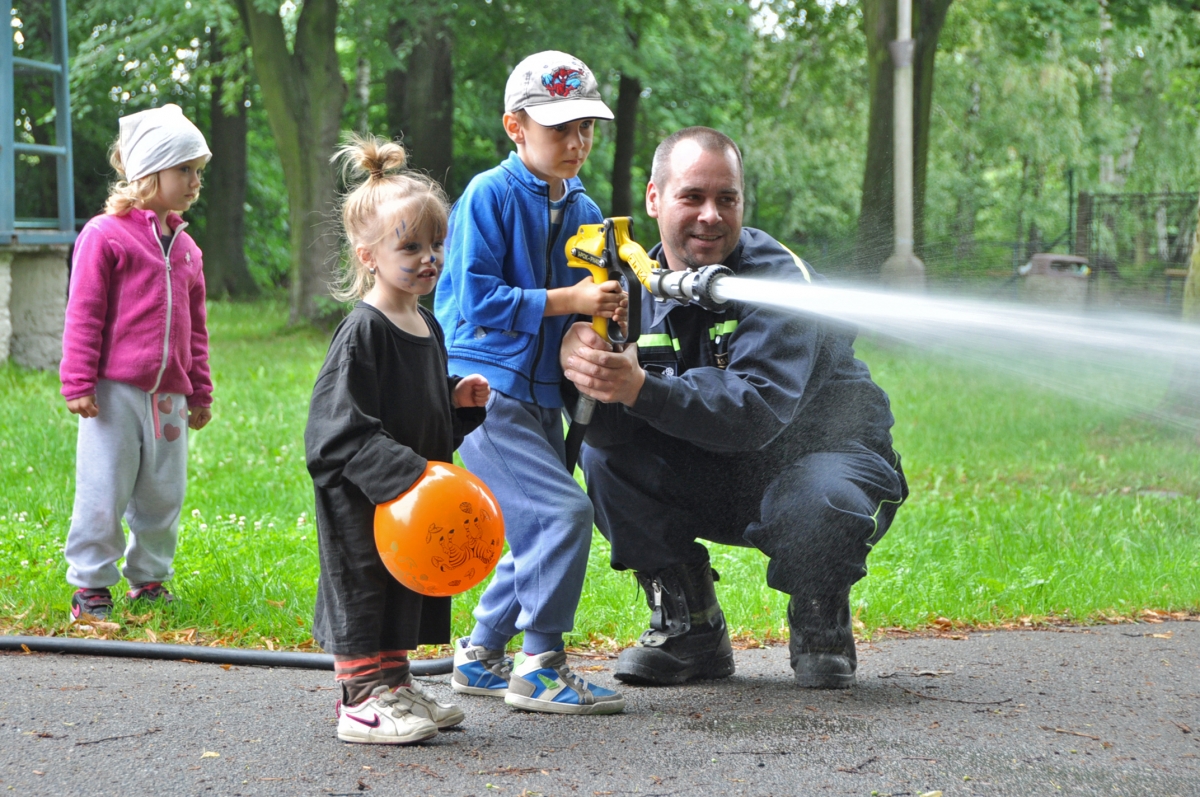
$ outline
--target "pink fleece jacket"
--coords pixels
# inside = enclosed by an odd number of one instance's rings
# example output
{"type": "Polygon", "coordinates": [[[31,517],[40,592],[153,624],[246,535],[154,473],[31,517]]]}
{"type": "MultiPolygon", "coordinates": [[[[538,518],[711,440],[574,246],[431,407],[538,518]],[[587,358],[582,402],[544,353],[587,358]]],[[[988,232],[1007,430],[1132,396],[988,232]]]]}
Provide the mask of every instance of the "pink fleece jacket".
{"type": "Polygon", "coordinates": [[[154,212],[134,208],[125,215],[99,215],[88,222],[76,240],[63,340],[63,357],[60,367],[62,394],[67,400],[93,395],[99,378],[127,383],[149,393],[173,393],[187,395],[189,406],[200,409],[212,404],[212,385],[209,369],[202,253],[191,237],[183,231],[188,224],[172,213],[167,222],[174,232],[167,264],[154,212]]]}

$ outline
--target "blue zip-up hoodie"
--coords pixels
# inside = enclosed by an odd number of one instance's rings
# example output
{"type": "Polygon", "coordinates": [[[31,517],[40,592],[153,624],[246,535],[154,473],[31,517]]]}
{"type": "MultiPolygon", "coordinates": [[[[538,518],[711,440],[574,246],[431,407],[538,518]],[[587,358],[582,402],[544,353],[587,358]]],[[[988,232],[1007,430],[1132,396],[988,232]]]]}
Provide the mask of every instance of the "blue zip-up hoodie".
{"type": "Polygon", "coordinates": [[[586,194],[579,178],[566,181],[562,225],[556,240],[548,241],[550,225],[549,185],[532,174],[514,152],[502,164],[474,177],[451,211],[446,246],[446,265],[435,295],[435,314],[445,333],[451,373],[480,373],[488,379],[491,388],[511,397],[545,407],[561,407],[559,347],[570,316],[544,317],[547,289],[571,286],[587,276],[587,271],[568,268],[564,246],[581,224],[597,224],[604,219],[597,205],[586,194]]]}

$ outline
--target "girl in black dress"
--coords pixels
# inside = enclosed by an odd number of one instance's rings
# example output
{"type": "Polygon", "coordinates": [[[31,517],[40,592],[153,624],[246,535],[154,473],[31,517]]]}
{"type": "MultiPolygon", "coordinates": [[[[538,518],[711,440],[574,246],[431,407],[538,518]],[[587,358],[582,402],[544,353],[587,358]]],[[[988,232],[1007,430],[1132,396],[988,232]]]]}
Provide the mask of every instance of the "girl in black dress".
{"type": "Polygon", "coordinates": [[[337,328],[315,386],[305,436],[306,460],[314,482],[321,569],[314,623],[314,638],[335,657],[335,677],[340,687],[338,737],[346,742],[400,744],[422,741],[464,719],[460,708],[437,702],[411,680],[406,652],[421,644],[442,644],[450,641],[450,598],[429,598],[406,589],[389,574],[374,546],[374,508],[409,490],[423,474],[428,460],[449,461],[463,437],[483,421],[489,388],[484,376],[448,377],[443,334],[432,314],[417,301],[434,290],[442,265],[448,206],[441,188],[425,176],[403,170],[407,154],[397,142],[352,136],[335,156],[356,186],[344,197],[342,219],[349,258],[335,297],[359,302],[337,328]]]}

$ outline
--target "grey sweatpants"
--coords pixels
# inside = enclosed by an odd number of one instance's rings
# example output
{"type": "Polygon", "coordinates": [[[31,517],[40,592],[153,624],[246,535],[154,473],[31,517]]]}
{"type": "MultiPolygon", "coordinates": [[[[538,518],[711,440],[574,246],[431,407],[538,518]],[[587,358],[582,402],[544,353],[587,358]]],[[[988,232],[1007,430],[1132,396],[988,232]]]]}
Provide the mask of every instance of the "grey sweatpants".
{"type": "Polygon", "coordinates": [[[97,386],[98,417],[80,419],[76,459],[76,488],[73,513],[65,550],[68,583],[85,588],[111,587],[120,580],[116,563],[124,555],[123,575],[132,585],[164,581],[172,577],[179,521],[186,488],[187,442],[187,399],[179,394],[150,394],[124,383],[101,380],[97,386]],[[128,544],[122,527],[122,516],[128,523],[130,534],[128,544]]]}

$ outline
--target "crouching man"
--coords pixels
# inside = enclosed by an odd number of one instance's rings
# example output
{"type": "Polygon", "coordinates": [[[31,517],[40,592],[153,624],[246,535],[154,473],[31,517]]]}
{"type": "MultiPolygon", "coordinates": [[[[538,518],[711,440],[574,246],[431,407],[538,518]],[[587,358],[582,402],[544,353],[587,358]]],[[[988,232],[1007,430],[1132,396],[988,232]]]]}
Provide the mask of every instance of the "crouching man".
{"type": "MultiPolygon", "coordinates": [[[[847,688],[855,681],[856,657],[849,602],[850,587],[865,575],[867,554],[889,527],[908,490],[890,432],[893,420],[886,394],[872,382],[867,367],[853,356],[854,331],[813,316],[732,301],[716,311],[654,298],[644,292],[641,338],[618,354],[584,322],[571,326],[560,350],[564,373],[576,390],[599,400],[581,458],[599,527],[612,544],[612,567],[633,570],[647,595],[652,619],[636,646],[621,652],[615,676],[626,683],[661,685],[732,675],[735,665],[707,548],[697,540],[758,548],[769,558],[767,585],[789,595],[790,654],[797,685],[815,688],[847,688]]],[[[648,253],[664,267],[679,271],[720,263],[740,276],[806,283],[820,279],[801,259],[762,231],[742,227],[743,176],[740,152],[733,140],[709,128],[688,128],[671,135],[658,146],[646,195],[647,213],[657,220],[662,244],[648,253]]]]}

